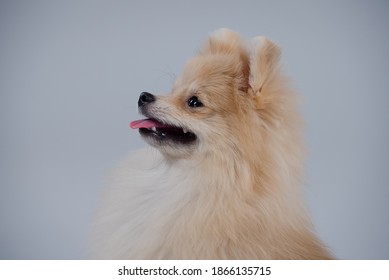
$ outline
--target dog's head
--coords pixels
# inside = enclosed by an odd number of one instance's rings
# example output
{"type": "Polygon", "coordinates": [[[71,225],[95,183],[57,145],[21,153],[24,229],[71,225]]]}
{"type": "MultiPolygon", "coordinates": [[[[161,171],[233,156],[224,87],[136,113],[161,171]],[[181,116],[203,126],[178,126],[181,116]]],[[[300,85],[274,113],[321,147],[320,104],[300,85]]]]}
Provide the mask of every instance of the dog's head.
{"type": "Polygon", "coordinates": [[[279,100],[283,90],[283,78],[278,71],[280,50],[275,44],[263,37],[254,39],[248,43],[244,42],[235,32],[223,28],[212,35],[201,52],[188,62],[183,73],[176,81],[170,95],[160,96],[145,92],[141,93],[138,103],[140,113],[144,115],[147,119],[132,122],[130,127],[138,129],[143,138],[151,145],[157,148],[166,156],[174,158],[179,158],[197,155],[206,155],[217,151],[223,154],[229,151],[249,153],[254,151],[263,137],[266,130],[280,122],[282,117],[283,102],[279,100]]]}

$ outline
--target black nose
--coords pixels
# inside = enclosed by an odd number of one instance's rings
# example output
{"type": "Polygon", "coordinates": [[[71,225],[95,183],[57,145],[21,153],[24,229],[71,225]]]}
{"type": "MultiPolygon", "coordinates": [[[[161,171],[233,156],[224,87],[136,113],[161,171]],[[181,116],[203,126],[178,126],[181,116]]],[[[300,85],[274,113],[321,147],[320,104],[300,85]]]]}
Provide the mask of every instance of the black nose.
{"type": "Polygon", "coordinates": [[[153,94],[146,92],[142,92],[140,95],[138,102],[138,106],[141,107],[147,104],[155,101],[155,96],[153,94]]]}

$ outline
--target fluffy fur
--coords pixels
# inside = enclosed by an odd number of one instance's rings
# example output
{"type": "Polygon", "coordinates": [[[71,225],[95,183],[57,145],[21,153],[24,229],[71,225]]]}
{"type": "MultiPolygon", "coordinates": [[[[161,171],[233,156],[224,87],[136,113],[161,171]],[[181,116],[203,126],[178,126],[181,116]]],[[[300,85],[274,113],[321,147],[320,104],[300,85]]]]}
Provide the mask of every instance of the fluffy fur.
{"type": "Polygon", "coordinates": [[[158,97],[140,112],[161,122],[187,129],[196,135],[196,141],[190,144],[160,141],[154,137],[144,137],[152,147],[134,153],[113,174],[113,182],[104,195],[102,206],[98,213],[94,229],[94,257],[108,259],[330,259],[331,255],[315,235],[302,202],[301,186],[304,178],[304,147],[301,133],[302,121],[296,107],[296,95],[288,88],[286,79],[280,70],[279,63],[280,50],[275,44],[265,38],[256,38],[246,43],[235,32],[223,29],[214,33],[197,56],[189,61],[183,73],[174,84],[171,94],[158,97]],[[195,94],[204,106],[193,108],[188,106],[188,99],[195,94]]]}

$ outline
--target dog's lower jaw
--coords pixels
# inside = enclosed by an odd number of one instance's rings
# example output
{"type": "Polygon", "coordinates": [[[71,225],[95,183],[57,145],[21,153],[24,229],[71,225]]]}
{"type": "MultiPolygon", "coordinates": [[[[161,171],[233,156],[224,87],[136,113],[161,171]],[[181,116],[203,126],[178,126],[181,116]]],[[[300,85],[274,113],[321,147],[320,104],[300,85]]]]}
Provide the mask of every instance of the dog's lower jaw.
{"type": "Polygon", "coordinates": [[[171,160],[182,159],[190,157],[195,153],[198,148],[199,144],[199,140],[195,139],[186,143],[184,142],[174,142],[176,141],[166,139],[166,140],[159,139],[155,137],[150,136],[141,134],[143,139],[151,146],[159,151],[167,160],[171,160]]]}

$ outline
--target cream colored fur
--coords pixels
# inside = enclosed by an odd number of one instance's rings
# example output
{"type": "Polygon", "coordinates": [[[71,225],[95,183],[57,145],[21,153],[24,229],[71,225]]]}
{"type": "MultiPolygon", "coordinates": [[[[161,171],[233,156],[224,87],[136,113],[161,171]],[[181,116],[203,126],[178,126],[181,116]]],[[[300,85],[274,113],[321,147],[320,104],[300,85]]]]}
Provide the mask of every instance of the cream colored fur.
{"type": "Polygon", "coordinates": [[[187,64],[183,74],[177,80],[170,95],[159,96],[151,110],[155,116],[172,124],[188,128],[198,136],[198,144],[190,147],[176,146],[163,146],[150,142],[153,147],[135,152],[115,171],[110,188],[106,191],[94,225],[94,257],[108,259],[329,259],[331,255],[315,235],[302,201],[301,186],[304,180],[304,147],[301,134],[302,122],[297,110],[296,95],[288,88],[287,81],[279,68],[280,49],[265,37],[245,42],[233,31],[222,29],[212,35],[201,52],[187,64]],[[195,93],[205,105],[201,108],[192,111],[185,106],[185,100],[195,93]]]}

